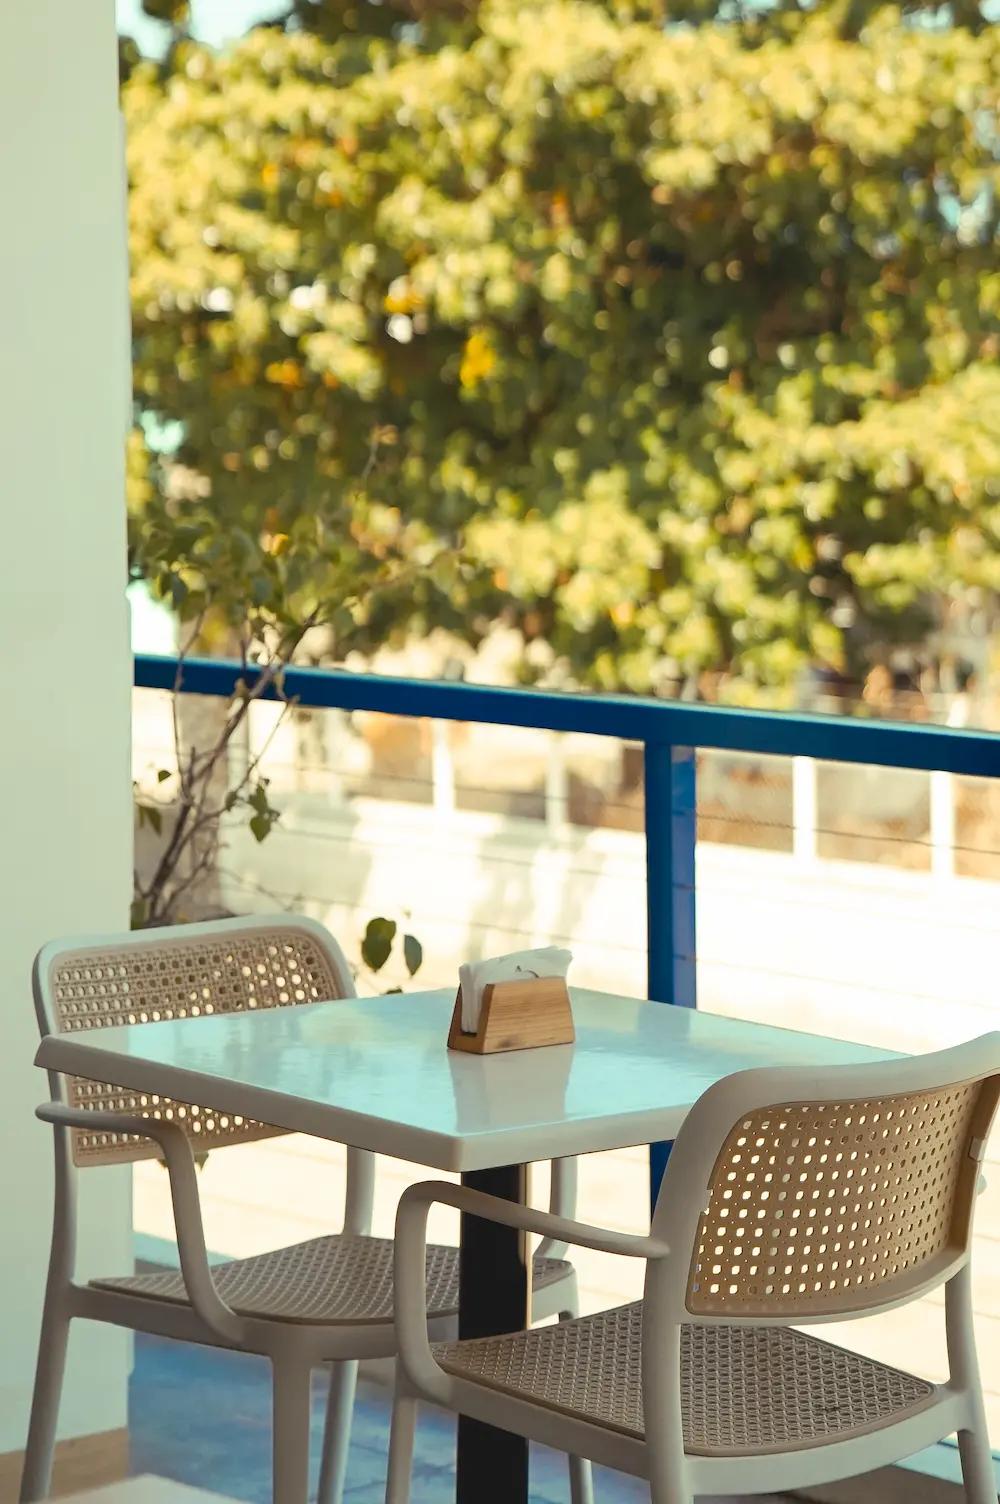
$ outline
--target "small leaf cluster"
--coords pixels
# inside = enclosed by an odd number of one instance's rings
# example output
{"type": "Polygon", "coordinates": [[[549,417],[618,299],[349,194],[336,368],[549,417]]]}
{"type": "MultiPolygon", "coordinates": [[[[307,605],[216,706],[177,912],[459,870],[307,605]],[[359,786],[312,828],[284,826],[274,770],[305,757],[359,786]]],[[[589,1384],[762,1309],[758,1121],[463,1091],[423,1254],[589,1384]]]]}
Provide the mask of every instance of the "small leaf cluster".
{"type": "MultiPolygon", "coordinates": [[[[398,923],[380,915],[369,920],[362,939],[360,949],[363,965],[373,977],[380,973],[393,956],[398,933],[398,923]]],[[[423,965],[423,948],[420,941],[409,932],[402,934],[400,947],[407,976],[412,979],[423,965]]],[[[389,991],[396,992],[402,990],[395,985],[389,991]]]]}

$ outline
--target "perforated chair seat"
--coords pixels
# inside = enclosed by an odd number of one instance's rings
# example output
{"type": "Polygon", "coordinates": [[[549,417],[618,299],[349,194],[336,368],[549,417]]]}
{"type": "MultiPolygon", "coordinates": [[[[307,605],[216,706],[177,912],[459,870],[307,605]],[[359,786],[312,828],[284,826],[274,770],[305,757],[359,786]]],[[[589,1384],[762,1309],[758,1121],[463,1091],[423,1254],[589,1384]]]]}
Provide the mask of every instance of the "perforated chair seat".
{"type": "MultiPolygon", "coordinates": [[[[685,1326],[682,1330],[681,1379],[685,1449],[689,1454],[716,1457],[776,1453],[847,1439],[882,1427],[930,1405],[938,1391],[926,1381],[790,1328],[715,1324],[685,1326]]],[[[587,1317],[508,1336],[433,1345],[438,1364],[451,1374],[642,1440],[644,1433],[641,1372],[641,1301],[587,1317]]]]}
{"type": "MultiPolygon", "coordinates": [[[[223,1263],[212,1270],[221,1297],[240,1315],[303,1324],[355,1324],[393,1321],[393,1240],[365,1236],[334,1236],[318,1238],[249,1258],[223,1263]]],[[[429,1315],[436,1318],[457,1314],[459,1289],[458,1249],[452,1247],[427,1245],[427,1298],[429,1315]]],[[[189,1304],[181,1272],[170,1271],[91,1280],[92,1287],[175,1304],[189,1304]]],[[[569,1262],[535,1256],[532,1286],[539,1289],[571,1275],[569,1262]]]]}

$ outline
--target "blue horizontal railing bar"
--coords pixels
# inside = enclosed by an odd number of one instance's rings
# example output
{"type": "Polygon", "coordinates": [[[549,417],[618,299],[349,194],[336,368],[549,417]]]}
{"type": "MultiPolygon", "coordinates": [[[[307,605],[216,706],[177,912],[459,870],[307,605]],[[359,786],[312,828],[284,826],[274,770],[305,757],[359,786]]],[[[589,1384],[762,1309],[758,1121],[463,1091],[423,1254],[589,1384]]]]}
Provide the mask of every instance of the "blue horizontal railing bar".
{"type": "MultiPolygon", "coordinates": [[[[306,707],[354,710],[608,736],[636,742],[791,756],[989,777],[1000,776],[1000,733],[799,713],[747,710],[642,697],[520,689],[356,673],[324,668],[292,667],[283,672],[283,694],[306,707]]],[[[188,659],[180,667],[176,658],[141,653],[135,657],[135,685],[144,688],[173,690],[180,669],[184,692],[228,697],[241,677],[252,683],[255,675],[233,661],[188,659]]]]}

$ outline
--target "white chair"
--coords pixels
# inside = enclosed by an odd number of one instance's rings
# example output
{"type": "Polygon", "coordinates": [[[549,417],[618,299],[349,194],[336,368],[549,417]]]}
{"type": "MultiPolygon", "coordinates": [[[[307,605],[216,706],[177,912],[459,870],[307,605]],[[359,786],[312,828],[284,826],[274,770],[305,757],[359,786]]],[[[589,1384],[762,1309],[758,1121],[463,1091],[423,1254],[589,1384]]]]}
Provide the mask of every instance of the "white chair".
{"type": "MultiPolygon", "coordinates": [[[[273,1493],[277,1504],[304,1504],[308,1494],[311,1369],[333,1363],[319,1490],[320,1504],[334,1504],[342,1495],[358,1359],[394,1355],[392,1241],[370,1236],[374,1183],[374,1155],[348,1147],[343,1232],[209,1268],[193,1151],[275,1136],[280,1130],[192,1105],[50,1074],[51,1102],[37,1114],[55,1127],[55,1197],[53,1238],[21,1495],[23,1504],[48,1496],[69,1326],[74,1317],[106,1322],[146,1333],[266,1355],[273,1369],[273,1493]],[[181,1270],[74,1281],[76,1169],[159,1156],[165,1160],[169,1176],[181,1270]]],[[[298,1004],[356,995],[351,972],[338,945],[321,925],[303,917],[283,915],[230,920],[49,944],[34,963],[34,993],[41,1033],[298,1004]]],[[[532,1302],[534,1319],[576,1312],[576,1276],[559,1245],[549,1242],[534,1257],[532,1302]]],[[[433,1327],[453,1331],[458,1297],[458,1250],[444,1246],[428,1249],[424,1296],[433,1327]]],[[[575,1197],[575,1162],[553,1164],[552,1206],[568,1211],[575,1197]]],[[[575,1504],[588,1504],[590,1483],[588,1464],[575,1461],[571,1469],[575,1504]]]]}
{"type": "Polygon", "coordinates": [[[771,1493],[815,1486],[899,1461],[957,1431],[966,1495],[972,1504],[998,1504],[975,1349],[969,1265],[973,1211],[984,1148],[1000,1093],[1000,1032],[954,1049],[921,1057],[822,1070],[758,1069],[734,1075],[709,1089],[688,1115],[671,1153],[648,1237],[610,1233],[440,1183],[411,1187],[400,1200],[396,1235],[397,1380],[389,1463],[388,1504],[407,1504],[416,1402],[421,1398],[523,1436],[650,1480],[653,1504],[689,1504],[695,1495],[771,1493]],[[427,1210],[434,1201],[593,1249],[646,1259],[645,1300],[550,1328],[432,1346],[427,1336],[422,1274],[427,1210]],[[918,1299],[943,1283],[950,1377],[939,1385],[825,1342],[797,1326],[869,1316],[918,1299]]]}

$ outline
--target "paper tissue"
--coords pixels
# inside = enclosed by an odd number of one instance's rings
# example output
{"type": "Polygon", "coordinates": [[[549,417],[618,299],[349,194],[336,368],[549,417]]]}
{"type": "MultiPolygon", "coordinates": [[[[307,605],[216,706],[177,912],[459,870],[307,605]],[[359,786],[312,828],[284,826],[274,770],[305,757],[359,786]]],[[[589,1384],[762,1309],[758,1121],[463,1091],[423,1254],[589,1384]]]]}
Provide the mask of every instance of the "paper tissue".
{"type": "Polygon", "coordinates": [[[482,1053],[569,1042],[575,1038],[566,979],[572,953],[553,946],[468,963],[460,967],[460,985],[449,1041],[450,1047],[482,1053]]]}
{"type": "Polygon", "coordinates": [[[544,978],[566,978],[572,956],[569,950],[549,946],[463,964],[459,970],[461,997],[461,1025],[464,1032],[473,1033],[478,1029],[484,988],[491,983],[544,978]]]}

